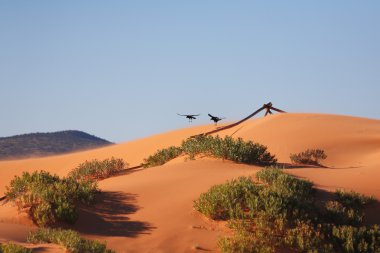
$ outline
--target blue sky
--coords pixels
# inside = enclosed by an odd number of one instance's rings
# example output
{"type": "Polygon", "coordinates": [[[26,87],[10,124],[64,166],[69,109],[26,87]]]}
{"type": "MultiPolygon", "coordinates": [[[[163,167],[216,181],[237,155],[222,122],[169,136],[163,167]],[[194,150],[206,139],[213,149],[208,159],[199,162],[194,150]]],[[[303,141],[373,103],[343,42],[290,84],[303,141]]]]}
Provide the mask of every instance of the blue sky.
{"type": "Polygon", "coordinates": [[[380,1],[323,0],[319,1],[142,1],[0,1],[0,137],[32,132],[47,132],[71,129],[82,130],[115,142],[126,141],[173,129],[189,126],[186,120],[175,113],[199,113],[203,115],[192,124],[210,123],[207,113],[224,116],[231,120],[237,120],[249,114],[268,101],[289,112],[316,112],[359,116],[380,119],[380,1]]]}

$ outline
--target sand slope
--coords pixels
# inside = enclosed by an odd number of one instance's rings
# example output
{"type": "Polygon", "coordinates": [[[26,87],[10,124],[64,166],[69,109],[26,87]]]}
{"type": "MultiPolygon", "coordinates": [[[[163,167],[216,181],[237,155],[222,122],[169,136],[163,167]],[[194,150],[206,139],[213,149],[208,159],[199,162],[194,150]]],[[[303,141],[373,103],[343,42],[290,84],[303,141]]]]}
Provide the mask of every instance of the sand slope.
{"type": "MultiPolygon", "coordinates": [[[[209,159],[184,162],[181,158],[163,166],[142,170],[135,170],[125,175],[107,179],[100,183],[100,187],[103,191],[96,206],[87,210],[82,210],[80,218],[75,228],[85,236],[108,241],[109,246],[119,252],[193,252],[195,248],[216,251],[216,239],[223,232],[224,228],[206,221],[192,209],[193,200],[213,185],[241,175],[253,174],[260,168],[209,159]]],[[[312,180],[322,189],[331,190],[338,188],[345,188],[373,195],[380,200],[380,185],[378,181],[380,173],[380,121],[346,116],[314,114],[278,114],[269,117],[248,121],[236,127],[219,133],[219,135],[230,135],[256,141],[268,146],[270,152],[275,154],[281,163],[289,163],[289,154],[302,151],[308,148],[323,148],[329,157],[324,163],[328,168],[297,168],[287,169],[289,173],[312,180]]],[[[63,176],[71,169],[84,160],[96,158],[101,159],[113,156],[125,158],[133,166],[140,164],[144,158],[158,149],[173,145],[177,145],[184,139],[192,135],[211,130],[214,126],[209,125],[182,129],[134,141],[100,149],[54,157],[14,161],[0,162],[0,196],[13,176],[25,170],[45,169],[63,176]]],[[[0,240],[13,240],[22,242],[27,231],[32,227],[25,217],[17,214],[16,209],[8,204],[0,207],[0,240]]]]}

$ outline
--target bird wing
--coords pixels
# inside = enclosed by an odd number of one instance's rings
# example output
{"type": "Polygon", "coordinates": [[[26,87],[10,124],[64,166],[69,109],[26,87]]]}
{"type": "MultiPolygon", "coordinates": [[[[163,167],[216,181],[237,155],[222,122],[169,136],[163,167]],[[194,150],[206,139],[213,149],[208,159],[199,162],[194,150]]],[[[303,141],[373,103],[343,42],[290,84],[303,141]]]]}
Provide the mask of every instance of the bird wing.
{"type": "Polygon", "coordinates": [[[209,117],[213,118],[215,117],[210,114],[208,114],[209,117]]]}
{"type": "Polygon", "coordinates": [[[182,116],[186,116],[184,117],[191,116],[199,116],[201,114],[193,115],[184,115],[176,113],[178,114],[176,115],[182,116]]]}

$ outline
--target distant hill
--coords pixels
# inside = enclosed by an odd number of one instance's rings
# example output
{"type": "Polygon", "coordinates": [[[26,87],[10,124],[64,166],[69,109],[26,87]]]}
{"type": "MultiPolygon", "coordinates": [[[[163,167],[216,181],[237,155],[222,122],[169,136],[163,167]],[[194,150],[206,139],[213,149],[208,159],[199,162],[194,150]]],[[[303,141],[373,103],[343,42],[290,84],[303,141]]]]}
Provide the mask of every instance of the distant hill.
{"type": "Polygon", "coordinates": [[[76,151],[95,148],[112,144],[111,142],[86,133],[81,131],[70,130],[68,131],[64,131],[49,133],[35,133],[19,135],[8,137],[0,137],[0,159],[4,160],[7,159],[25,158],[29,157],[46,156],[60,154],[76,151]]]}

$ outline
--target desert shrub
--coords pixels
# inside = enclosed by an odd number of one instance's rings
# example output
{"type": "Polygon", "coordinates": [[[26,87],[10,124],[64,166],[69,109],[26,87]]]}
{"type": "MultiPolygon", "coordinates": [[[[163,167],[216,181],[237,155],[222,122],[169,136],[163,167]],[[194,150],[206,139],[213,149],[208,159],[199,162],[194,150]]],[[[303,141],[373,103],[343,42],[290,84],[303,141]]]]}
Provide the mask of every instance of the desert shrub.
{"type": "Polygon", "coordinates": [[[260,200],[267,215],[274,217],[280,214],[293,215],[293,216],[298,215],[298,216],[308,208],[309,208],[314,198],[314,190],[311,182],[304,180],[298,179],[285,173],[281,170],[275,167],[263,169],[256,174],[256,178],[260,181],[266,183],[266,187],[259,193],[260,200]]]}
{"type": "Polygon", "coordinates": [[[290,158],[293,163],[307,164],[316,165],[320,165],[320,160],[323,160],[327,158],[327,156],[324,151],[325,150],[317,149],[307,149],[307,150],[297,154],[290,154],[290,158]]]}
{"type": "Polygon", "coordinates": [[[222,253],[274,253],[275,249],[274,245],[264,242],[247,232],[238,233],[234,236],[230,237],[223,237],[218,240],[218,245],[222,253]]]}
{"type": "Polygon", "coordinates": [[[328,201],[325,205],[325,209],[326,213],[325,214],[328,221],[335,223],[333,224],[348,225],[357,225],[361,223],[363,219],[363,214],[362,210],[352,208],[344,206],[339,202],[337,201],[328,201]]]}
{"type": "Polygon", "coordinates": [[[310,222],[296,221],[295,227],[287,230],[286,231],[284,239],[284,244],[289,247],[293,249],[297,250],[297,252],[324,253],[330,253],[334,252],[333,245],[327,241],[322,229],[320,225],[316,226],[310,222]]]}
{"type": "Polygon", "coordinates": [[[192,159],[197,155],[201,154],[223,159],[230,160],[235,162],[248,164],[267,165],[271,165],[275,164],[277,160],[267,151],[267,147],[260,144],[249,141],[245,141],[241,138],[235,139],[229,136],[222,138],[218,136],[214,137],[210,135],[208,136],[200,136],[183,141],[181,146],[184,153],[188,155],[192,159]]]}
{"type": "Polygon", "coordinates": [[[380,252],[380,230],[378,226],[368,227],[360,227],[363,216],[362,209],[374,199],[352,192],[347,193],[339,191],[336,194],[336,200],[327,201],[324,206],[314,203],[314,187],[310,182],[288,175],[276,168],[266,168],[255,174],[261,184],[253,182],[248,178],[240,178],[211,188],[208,192],[201,194],[200,198],[194,202],[195,209],[213,219],[218,219],[222,218],[228,220],[228,225],[234,232],[232,236],[221,238],[218,242],[219,247],[222,252],[275,252],[279,249],[285,248],[291,251],[313,253],[342,252],[346,253],[363,252],[380,252]]]}
{"type": "Polygon", "coordinates": [[[249,178],[245,177],[241,177],[236,180],[232,180],[224,184],[212,186],[209,191],[200,195],[199,199],[194,202],[194,206],[196,210],[213,219],[228,219],[232,218],[243,217],[245,213],[243,212],[251,205],[253,200],[260,190],[261,186],[254,184],[249,178]]]}
{"type": "Polygon", "coordinates": [[[352,191],[348,192],[340,190],[337,190],[335,194],[338,198],[338,200],[342,205],[346,207],[350,207],[356,209],[361,209],[366,205],[372,202],[374,202],[375,199],[373,197],[369,197],[352,191]]]}
{"type": "Polygon", "coordinates": [[[276,158],[267,151],[267,147],[251,141],[245,141],[241,138],[235,139],[226,135],[225,139],[218,136],[214,137],[210,135],[208,136],[198,136],[194,138],[190,138],[183,141],[180,147],[172,146],[168,148],[159,150],[154,154],[145,159],[142,165],[144,167],[150,167],[162,165],[171,160],[183,154],[188,156],[190,159],[194,159],[198,155],[202,155],[229,160],[240,163],[263,165],[265,166],[269,165],[273,165],[277,162],[276,158]]]}
{"type": "Polygon", "coordinates": [[[181,155],[183,150],[179,147],[171,146],[171,147],[159,150],[154,154],[149,156],[148,158],[144,159],[143,167],[147,168],[150,167],[158,166],[162,165],[171,160],[181,155]]]}
{"type": "Polygon", "coordinates": [[[364,227],[342,226],[334,226],[332,229],[332,235],[333,239],[342,251],[346,253],[369,253],[380,252],[380,231],[379,226],[375,225],[371,227],[364,227]]]}
{"type": "Polygon", "coordinates": [[[224,237],[219,240],[218,244],[222,252],[261,252],[265,253],[270,252],[276,252],[276,248],[281,245],[281,237],[278,235],[283,235],[286,221],[283,216],[279,215],[278,217],[274,218],[269,217],[265,212],[258,212],[253,219],[237,220],[233,220],[228,223],[228,226],[234,230],[234,236],[224,237]]]}
{"type": "Polygon", "coordinates": [[[31,253],[32,251],[32,249],[30,249],[23,247],[23,246],[11,243],[8,243],[4,244],[0,244],[0,253],[31,253]]]}
{"type": "Polygon", "coordinates": [[[69,173],[69,177],[73,178],[76,180],[99,180],[107,178],[115,174],[128,167],[128,164],[122,159],[112,157],[112,158],[100,161],[96,159],[79,164],[78,166],[69,173]]]}
{"type": "Polygon", "coordinates": [[[271,184],[279,177],[277,176],[284,174],[282,170],[276,167],[267,167],[263,169],[256,173],[256,178],[260,181],[264,183],[271,184]]]}
{"type": "Polygon", "coordinates": [[[335,194],[336,200],[329,201],[325,203],[325,215],[328,221],[341,225],[357,225],[361,224],[363,220],[364,214],[363,210],[365,206],[374,201],[374,197],[370,197],[354,192],[346,192],[341,190],[337,190],[335,194]]]}
{"type": "MultiPolygon", "coordinates": [[[[314,192],[312,183],[306,180],[296,178],[284,173],[280,173],[275,180],[270,183],[268,183],[270,190],[283,198],[299,200],[302,201],[308,199],[314,192]]],[[[264,169],[266,170],[279,171],[276,169],[264,169]]]]}
{"type": "Polygon", "coordinates": [[[89,240],[80,237],[78,233],[72,230],[55,229],[47,228],[41,228],[36,231],[32,232],[28,235],[27,240],[30,243],[54,243],[63,246],[68,252],[75,253],[110,253],[115,252],[106,248],[106,242],[102,243],[97,241],[89,240]]]}
{"type": "MultiPolygon", "coordinates": [[[[288,215],[294,215],[301,216],[305,209],[309,208],[313,199],[314,191],[310,182],[292,177],[284,173],[277,169],[271,168],[264,169],[266,175],[277,175],[277,179],[269,180],[271,184],[261,185],[252,182],[251,178],[241,177],[236,180],[232,180],[224,184],[212,186],[207,192],[200,195],[199,199],[194,202],[195,209],[207,216],[213,219],[227,219],[236,218],[253,217],[260,212],[264,212],[271,217],[276,217],[283,214],[288,215]]],[[[263,174],[257,173],[257,177],[262,177],[263,174]]]]}
{"type": "Polygon", "coordinates": [[[73,223],[77,220],[76,202],[81,202],[87,204],[93,203],[97,189],[96,184],[90,181],[82,181],[78,182],[70,178],[61,179],[57,176],[44,171],[36,172],[31,173],[24,172],[21,177],[17,175],[6,189],[6,195],[9,200],[15,202],[19,210],[27,209],[30,216],[37,225],[43,226],[52,224],[61,221],[69,223],[73,223]]]}

